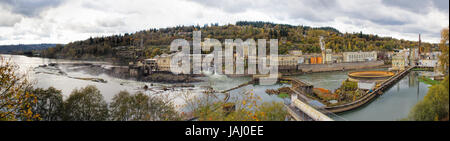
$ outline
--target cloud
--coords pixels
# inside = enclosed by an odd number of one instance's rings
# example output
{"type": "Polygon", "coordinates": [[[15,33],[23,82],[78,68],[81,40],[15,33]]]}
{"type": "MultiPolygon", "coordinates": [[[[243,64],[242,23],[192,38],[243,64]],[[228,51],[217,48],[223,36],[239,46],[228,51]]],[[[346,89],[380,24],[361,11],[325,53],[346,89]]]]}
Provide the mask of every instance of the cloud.
{"type": "Polygon", "coordinates": [[[362,1],[358,0],[316,0],[312,1],[306,0],[267,0],[253,1],[249,0],[233,1],[219,1],[197,0],[189,0],[207,7],[212,7],[220,9],[225,12],[232,14],[237,12],[254,11],[269,15],[275,19],[296,25],[325,26],[330,26],[335,27],[344,32],[357,32],[362,31],[366,33],[386,35],[401,35],[396,38],[417,39],[405,35],[412,33],[429,35],[429,41],[436,42],[439,36],[439,31],[444,27],[448,26],[448,0],[434,0],[430,1],[416,0],[366,0],[362,1]],[[404,37],[399,33],[405,33],[404,37]],[[349,25],[344,26],[344,24],[353,24],[349,25]],[[378,31],[386,31],[381,33],[378,31]]]}
{"type": "Polygon", "coordinates": [[[97,22],[99,26],[104,27],[109,27],[107,28],[115,27],[124,26],[125,24],[122,20],[118,19],[108,19],[104,20],[98,20],[97,22]]]}
{"type": "Polygon", "coordinates": [[[50,8],[59,6],[61,4],[65,1],[63,0],[2,0],[1,2],[0,0],[0,4],[4,4],[7,5],[12,12],[18,14],[28,17],[32,17],[39,16],[40,13],[50,8]]]}
{"type": "Polygon", "coordinates": [[[414,12],[419,13],[425,13],[429,12],[431,6],[432,7],[439,9],[438,10],[449,13],[448,12],[449,10],[449,1],[447,0],[382,0],[382,2],[388,6],[396,7],[399,8],[414,12]]]}
{"type": "Polygon", "coordinates": [[[411,40],[416,40],[419,33],[423,34],[423,41],[438,42],[440,37],[440,30],[449,25],[448,0],[433,0],[429,1],[415,0],[363,0],[263,0],[230,0],[224,1],[202,0],[119,0],[115,1],[105,0],[0,0],[0,44],[35,43],[45,42],[64,43],[88,38],[92,36],[103,36],[133,32],[151,28],[173,27],[179,25],[200,25],[212,23],[227,24],[242,20],[251,21],[267,21],[278,23],[297,25],[304,25],[316,27],[321,26],[333,26],[342,32],[360,32],[411,40]]]}
{"type": "Polygon", "coordinates": [[[21,16],[8,12],[10,11],[5,11],[1,9],[0,10],[0,27],[9,27],[13,26],[17,23],[21,22],[22,18],[21,16]]]}

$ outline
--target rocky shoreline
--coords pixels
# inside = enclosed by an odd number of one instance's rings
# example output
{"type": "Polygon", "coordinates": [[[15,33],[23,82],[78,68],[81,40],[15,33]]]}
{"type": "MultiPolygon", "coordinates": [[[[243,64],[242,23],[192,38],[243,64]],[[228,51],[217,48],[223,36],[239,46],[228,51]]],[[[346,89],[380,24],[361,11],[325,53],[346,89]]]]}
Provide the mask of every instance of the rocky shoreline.
{"type": "MultiPolygon", "coordinates": [[[[106,74],[110,76],[122,79],[130,79],[138,81],[146,82],[163,83],[186,83],[201,82],[202,80],[195,78],[202,75],[177,75],[167,72],[156,72],[152,74],[145,76],[130,76],[127,71],[126,66],[104,66],[100,64],[86,63],[71,63],[69,64],[65,63],[59,64],[61,63],[51,63],[49,64],[40,65],[39,67],[46,67],[57,68],[62,65],[66,65],[68,71],[83,71],[90,74],[95,75],[106,74]],[[116,71],[112,68],[120,68],[125,71],[116,71]]],[[[295,70],[297,71],[285,72],[279,72],[286,76],[295,75],[300,75],[308,73],[316,73],[313,71],[307,71],[295,70]]],[[[364,66],[361,68],[383,68],[387,65],[375,64],[377,65],[364,66]]],[[[232,74],[226,76],[231,77],[236,77],[253,76],[249,74],[232,74]]],[[[334,69],[336,70],[318,71],[319,72],[339,71],[350,70],[354,69],[347,67],[340,70],[334,69]]],[[[58,70],[58,73],[61,75],[67,74],[58,68],[58,70]]],[[[100,80],[95,78],[85,79],[88,80],[100,80]]],[[[98,82],[107,83],[104,81],[95,81],[98,82]]]]}
{"type": "MultiPolygon", "coordinates": [[[[66,75],[67,73],[60,69],[60,66],[65,65],[68,71],[78,72],[79,71],[83,71],[89,74],[97,76],[101,74],[106,74],[112,77],[123,79],[130,79],[145,82],[168,83],[187,83],[200,82],[203,80],[196,79],[197,75],[176,75],[171,73],[167,73],[161,72],[151,74],[147,76],[133,77],[128,74],[130,73],[123,72],[119,73],[112,70],[114,66],[109,68],[98,64],[88,63],[71,63],[69,64],[51,63],[49,64],[45,64],[37,66],[35,69],[39,68],[43,68],[52,71],[57,71],[54,74],[62,75],[66,75]]],[[[93,82],[107,83],[106,81],[100,78],[84,78],[72,77],[68,76],[71,78],[77,79],[95,81],[93,82]]],[[[48,72],[45,71],[41,72],[35,72],[38,73],[44,73],[53,74],[48,72]]]]}
{"type": "Polygon", "coordinates": [[[137,79],[138,81],[151,82],[168,83],[186,83],[201,82],[201,80],[188,75],[178,75],[167,73],[156,73],[143,77],[137,79]]]}

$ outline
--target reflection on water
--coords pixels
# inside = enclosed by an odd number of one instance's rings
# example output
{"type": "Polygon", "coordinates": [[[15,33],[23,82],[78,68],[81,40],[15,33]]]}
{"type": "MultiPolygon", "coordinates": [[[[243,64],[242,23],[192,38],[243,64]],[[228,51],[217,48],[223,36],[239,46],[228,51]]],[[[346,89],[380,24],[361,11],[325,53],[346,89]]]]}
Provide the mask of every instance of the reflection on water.
{"type": "Polygon", "coordinates": [[[242,95],[252,93],[261,98],[261,101],[257,101],[261,103],[266,102],[273,102],[271,101],[280,102],[288,102],[289,100],[289,98],[281,98],[276,95],[270,95],[265,92],[268,89],[277,89],[283,87],[290,87],[290,85],[286,84],[276,84],[274,85],[267,86],[257,85],[248,85],[244,87],[234,90],[233,90],[229,92],[232,97],[234,97],[234,99],[238,99],[242,98],[242,95]]]}
{"type": "MultiPolygon", "coordinates": [[[[351,121],[365,120],[374,121],[393,121],[402,119],[407,117],[409,112],[413,106],[425,96],[428,90],[429,85],[423,83],[418,81],[418,76],[433,72],[412,72],[406,76],[383,94],[370,103],[364,106],[349,112],[341,113],[332,117],[336,120],[344,120],[343,119],[351,121]]],[[[316,87],[320,87],[332,90],[339,88],[343,80],[348,79],[347,75],[349,71],[341,71],[339,72],[328,72],[308,74],[292,76],[310,83],[316,87]]],[[[264,101],[268,101],[272,100],[281,102],[284,100],[273,95],[274,96],[267,95],[265,92],[266,89],[274,89],[283,87],[279,85],[269,86],[250,86],[241,89],[251,89],[260,96],[262,96],[264,101]]],[[[238,89],[234,91],[234,93],[243,91],[244,90],[238,89]]],[[[373,70],[386,70],[384,69],[370,69],[373,70]]]]}
{"type": "Polygon", "coordinates": [[[346,112],[339,115],[348,120],[358,120],[381,121],[386,121],[399,120],[407,117],[412,107],[418,102],[423,99],[427,92],[430,85],[423,83],[418,81],[418,76],[422,74],[428,72],[412,72],[406,76],[382,95],[377,98],[373,101],[365,106],[352,111],[346,112]]]}
{"type": "MultiPolygon", "coordinates": [[[[314,85],[315,88],[324,88],[333,91],[341,86],[342,82],[348,78],[347,74],[352,71],[336,71],[334,72],[329,72],[313,73],[295,76],[292,76],[298,79],[303,80],[313,85],[314,85]]],[[[378,68],[376,69],[367,69],[357,70],[359,71],[378,70],[388,70],[385,68],[378,68]]]]}
{"type": "MultiPolygon", "coordinates": [[[[7,58],[11,58],[12,61],[19,65],[21,72],[28,72],[29,78],[36,81],[36,87],[47,88],[51,86],[62,90],[65,99],[68,97],[73,89],[84,87],[88,85],[94,85],[100,90],[106,101],[110,101],[115,94],[122,90],[126,90],[132,93],[139,91],[143,91],[142,87],[145,85],[150,86],[150,88],[169,85],[167,84],[149,83],[115,78],[104,74],[94,75],[86,73],[82,71],[77,72],[69,71],[65,67],[59,68],[67,73],[67,75],[59,75],[44,73],[40,73],[36,74],[33,69],[43,64],[67,62],[67,63],[80,62],[88,62],[88,61],[79,61],[41,58],[12,55],[1,55],[7,58]],[[101,78],[107,81],[107,83],[101,83],[70,78],[68,76],[74,77],[93,78],[101,78]]],[[[397,120],[406,117],[412,107],[426,95],[429,85],[423,83],[418,81],[418,75],[429,72],[412,72],[401,80],[384,94],[365,106],[352,111],[340,114],[338,115],[348,120],[397,120]]],[[[191,83],[196,86],[193,88],[174,88],[173,90],[163,91],[159,90],[145,91],[145,93],[151,96],[164,96],[173,101],[176,106],[181,106],[184,101],[182,94],[188,91],[197,95],[202,93],[202,86],[211,86],[217,91],[223,91],[237,86],[251,80],[251,77],[227,77],[223,75],[212,74],[208,76],[199,78],[204,82],[191,83]]],[[[294,77],[310,83],[317,87],[325,88],[330,90],[334,90],[338,88],[344,80],[348,78],[348,71],[339,71],[337,72],[328,72],[299,75],[294,77]]],[[[273,101],[286,102],[287,99],[282,99],[275,95],[269,95],[264,92],[268,89],[276,89],[287,86],[287,84],[278,84],[270,86],[250,85],[229,92],[232,98],[238,99],[242,97],[242,94],[249,93],[253,93],[262,98],[262,102],[268,102],[273,101]]],[[[99,64],[107,66],[112,65],[104,62],[95,62],[89,61],[91,63],[99,64]]],[[[387,70],[385,69],[368,69],[371,70],[387,70]]]]}
{"type": "Polygon", "coordinates": [[[224,75],[218,75],[216,74],[209,77],[205,77],[199,78],[204,81],[202,82],[195,83],[203,86],[210,86],[215,89],[214,90],[218,91],[222,91],[230,89],[235,87],[239,85],[247,82],[251,80],[253,78],[249,77],[228,77],[224,75]]]}

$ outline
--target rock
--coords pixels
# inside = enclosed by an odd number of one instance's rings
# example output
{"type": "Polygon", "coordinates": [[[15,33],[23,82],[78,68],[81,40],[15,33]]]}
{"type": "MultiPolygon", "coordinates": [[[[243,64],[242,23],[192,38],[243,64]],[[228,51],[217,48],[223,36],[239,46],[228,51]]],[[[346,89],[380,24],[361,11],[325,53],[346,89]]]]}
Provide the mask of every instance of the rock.
{"type": "Polygon", "coordinates": [[[194,78],[188,75],[177,75],[165,73],[154,73],[154,74],[144,77],[140,79],[141,81],[150,82],[154,82],[171,83],[187,83],[196,82],[200,82],[200,80],[194,78]]]}

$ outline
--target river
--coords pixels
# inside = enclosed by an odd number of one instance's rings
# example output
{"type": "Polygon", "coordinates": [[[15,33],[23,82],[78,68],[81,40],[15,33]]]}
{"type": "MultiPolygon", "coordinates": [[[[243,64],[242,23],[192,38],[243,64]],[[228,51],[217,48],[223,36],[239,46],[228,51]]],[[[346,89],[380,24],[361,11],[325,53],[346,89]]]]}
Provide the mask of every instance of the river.
{"type": "MultiPolygon", "coordinates": [[[[156,89],[152,91],[146,91],[142,88],[145,84],[151,88],[158,88],[162,86],[170,86],[170,84],[150,83],[121,79],[109,76],[105,74],[92,74],[81,71],[71,71],[65,66],[60,66],[60,69],[68,75],[61,75],[57,73],[36,73],[43,70],[33,69],[40,65],[52,63],[91,63],[106,66],[111,66],[111,64],[105,62],[79,61],[59,59],[50,59],[34,57],[29,57],[17,55],[0,55],[10,59],[20,67],[20,71],[28,74],[29,79],[34,81],[36,87],[45,88],[52,86],[63,91],[62,92],[65,100],[74,89],[81,88],[90,85],[96,86],[100,91],[107,102],[110,102],[114,95],[124,90],[134,93],[140,91],[152,96],[161,96],[174,102],[177,107],[181,107],[184,103],[186,97],[185,93],[189,92],[193,95],[197,95],[201,94],[203,90],[202,86],[210,86],[219,91],[227,90],[249,81],[252,77],[227,77],[223,75],[216,75],[214,74],[199,78],[204,82],[190,83],[196,86],[192,88],[175,88],[174,90],[164,91],[156,89]],[[99,78],[104,79],[108,83],[102,83],[85,80],[75,79],[70,77],[99,78]]],[[[382,120],[387,121],[398,120],[407,117],[410,110],[418,101],[422,100],[428,90],[429,85],[423,83],[418,81],[418,76],[429,72],[412,72],[375,100],[365,106],[349,112],[338,114],[339,118],[335,120],[368,120],[372,121],[377,120],[382,120]]],[[[339,71],[335,72],[331,72],[315,73],[293,76],[310,83],[317,87],[333,90],[339,87],[343,80],[347,79],[347,73],[350,71],[339,71]]],[[[277,101],[286,103],[288,99],[279,98],[275,95],[269,95],[265,93],[265,89],[273,89],[290,86],[286,84],[276,84],[271,86],[250,85],[231,91],[230,94],[236,98],[240,97],[245,93],[253,93],[260,97],[263,102],[277,101]]],[[[372,70],[381,70],[379,69],[369,69],[372,70]]]]}
{"type": "Polygon", "coordinates": [[[29,79],[34,83],[35,87],[43,88],[54,87],[62,91],[63,99],[67,99],[73,90],[81,88],[90,85],[96,86],[100,91],[106,101],[110,102],[113,97],[121,91],[125,90],[131,93],[142,92],[150,96],[159,96],[171,101],[178,107],[182,106],[186,97],[181,95],[188,91],[192,92],[192,97],[196,94],[201,93],[202,89],[199,85],[193,88],[176,88],[172,90],[165,91],[157,89],[151,91],[149,90],[145,91],[142,87],[146,85],[150,87],[149,89],[156,88],[160,88],[163,86],[170,86],[169,84],[151,83],[142,82],[131,80],[121,79],[107,75],[103,73],[97,74],[93,74],[82,71],[68,71],[73,67],[64,65],[59,65],[59,69],[67,74],[64,75],[60,74],[55,71],[50,69],[36,68],[40,65],[52,63],[92,63],[97,65],[101,65],[107,67],[112,65],[106,62],[86,61],[81,61],[58,59],[51,59],[35,57],[29,57],[18,55],[2,55],[0,55],[7,59],[11,59],[12,62],[19,66],[19,71],[22,73],[26,73],[29,79]],[[103,83],[86,80],[75,79],[75,77],[86,78],[100,78],[107,81],[107,83],[103,83]]]}
{"type": "Polygon", "coordinates": [[[431,72],[418,72],[412,71],[406,76],[388,90],[383,94],[370,103],[366,105],[355,110],[339,114],[343,118],[347,120],[354,121],[393,121],[400,120],[407,117],[410,111],[415,104],[424,98],[428,90],[431,85],[426,84],[418,81],[418,76],[426,74],[431,72]]]}
{"type": "MultiPolygon", "coordinates": [[[[423,99],[431,85],[426,84],[418,81],[419,76],[424,75],[430,76],[432,72],[412,71],[382,95],[364,106],[351,111],[330,116],[336,120],[359,121],[396,121],[407,117],[412,107],[418,102],[423,99]]],[[[338,71],[334,72],[330,72],[314,73],[292,76],[307,82],[317,87],[325,88],[333,91],[339,87],[340,87],[341,83],[348,78],[347,74],[352,71],[338,71]]],[[[274,89],[282,87],[287,85],[276,84],[272,86],[268,86],[250,85],[230,92],[234,94],[241,94],[247,92],[252,92],[261,97],[262,97],[262,101],[278,101],[282,102],[287,100],[273,95],[267,95],[265,92],[266,89],[274,89]]],[[[376,69],[363,69],[366,70],[388,70],[385,68],[378,68],[376,69]]]]}

